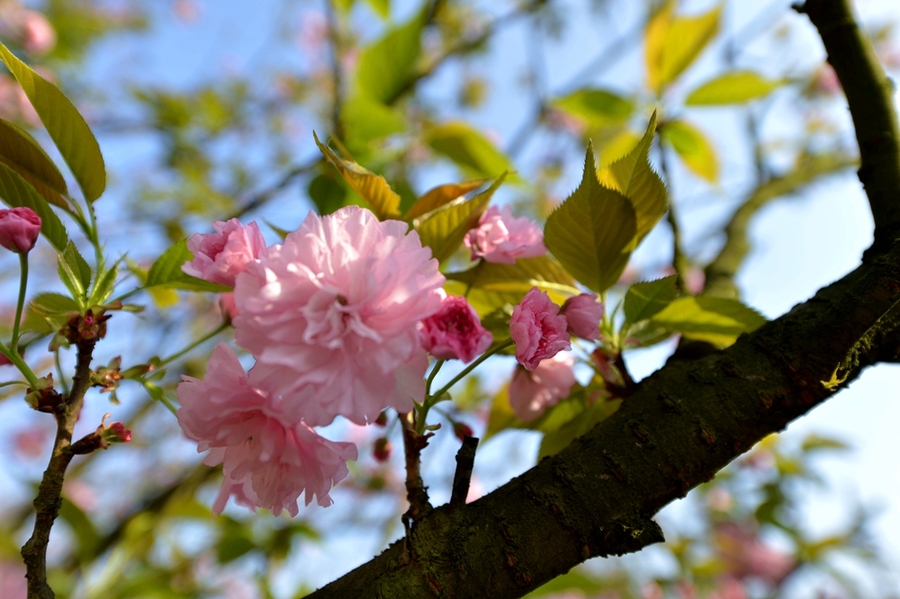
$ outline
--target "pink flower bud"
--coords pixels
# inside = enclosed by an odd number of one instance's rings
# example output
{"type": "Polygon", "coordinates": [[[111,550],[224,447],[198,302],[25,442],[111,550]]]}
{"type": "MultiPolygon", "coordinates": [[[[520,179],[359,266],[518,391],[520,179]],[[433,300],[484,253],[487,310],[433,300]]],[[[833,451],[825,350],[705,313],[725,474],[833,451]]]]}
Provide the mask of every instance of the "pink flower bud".
{"type": "Polygon", "coordinates": [[[14,252],[21,253],[27,253],[34,247],[41,228],[41,219],[34,211],[26,207],[0,210],[0,245],[14,252]]]}
{"type": "Polygon", "coordinates": [[[216,232],[211,234],[195,234],[188,239],[188,248],[194,255],[193,260],[182,265],[182,270],[189,275],[211,282],[225,285],[234,286],[237,275],[245,270],[248,263],[256,260],[266,253],[265,241],[256,223],[252,222],[245,227],[236,218],[226,222],[216,221],[213,226],[216,232]]]}
{"type": "Polygon", "coordinates": [[[385,462],[389,460],[392,453],[392,444],[387,438],[383,437],[375,440],[373,451],[374,458],[379,462],[385,462]]]}
{"type": "Polygon", "coordinates": [[[580,294],[580,295],[568,298],[563,305],[560,312],[566,319],[568,323],[567,329],[569,333],[583,339],[590,340],[599,340],[599,325],[604,313],[604,307],[602,303],[598,302],[596,294],[580,294]]]}
{"type": "Polygon", "coordinates": [[[450,295],[443,298],[440,309],[436,313],[422,321],[419,326],[419,338],[425,350],[435,357],[441,359],[459,359],[466,363],[471,362],[475,357],[488,349],[492,342],[494,336],[482,326],[478,315],[465,298],[450,295]]]}
{"type": "Polygon", "coordinates": [[[525,296],[520,304],[514,307],[510,323],[510,334],[516,346],[516,358],[528,371],[533,371],[541,361],[554,356],[560,351],[570,349],[571,345],[567,330],[568,324],[564,316],[559,315],[559,307],[550,300],[548,294],[534,286],[525,296]]]}
{"type": "Polygon", "coordinates": [[[465,423],[457,422],[453,422],[453,431],[455,435],[459,440],[464,441],[466,437],[473,437],[474,433],[471,427],[465,423]]]}
{"type": "Polygon", "coordinates": [[[109,443],[126,443],[131,441],[131,431],[125,428],[124,424],[120,422],[112,422],[102,430],[101,436],[109,443]]]}
{"type": "Polygon", "coordinates": [[[482,214],[478,227],[469,231],[464,238],[464,244],[471,249],[472,259],[483,258],[486,262],[512,264],[519,258],[527,258],[540,256],[546,253],[547,249],[543,242],[543,234],[538,225],[526,217],[514,217],[510,208],[507,204],[500,209],[493,206],[482,214]]]}
{"type": "Polygon", "coordinates": [[[515,370],[508,391],[511,406],[517,418],[525,422],[530,422],[541,416],[546,409],[555,405],[568,396],[576,381],[573,370],[574,358],[568,354],[558,354],[552,358],[540,362],[531,373],[518,365],[515,370]]]}

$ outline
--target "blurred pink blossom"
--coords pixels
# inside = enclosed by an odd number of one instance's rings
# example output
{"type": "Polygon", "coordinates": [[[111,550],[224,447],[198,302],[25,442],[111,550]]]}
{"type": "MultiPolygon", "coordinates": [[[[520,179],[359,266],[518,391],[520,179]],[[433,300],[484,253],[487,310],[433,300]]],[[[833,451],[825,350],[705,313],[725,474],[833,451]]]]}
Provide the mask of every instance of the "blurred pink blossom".
{"type": "Polygon", "coordinates": [[[438,359],[459,359],[467,363],[488,349],[492,342],[494,336],[482,326],[478,314],[464,297],[449,295],[442,300],[440,310],[422,321],[419,327],[420,339],[425,350],[438,359]]]}
{"type": "Polygon", "coordinates": [[[235,279],[238,274],[245,271],[248,263],[256,260],[265,255],[266,249],[265,241],[256,223],[252,222],[245,227],[236,218],[225,222],[217,221],[212,225],[216,233],[192,235],[188,240],[188,248],[193,254],[193,259],[182,266],[182,270],[187,274],[211,282],[231,286],[235,286],[235,279]]]}
{"type": "Polygon", "coordinates": [[[528,371],[533,371],[542,360],[552,357],[560,351],[571,349],[571,344],[567,330],[568,324],[564,316],[559,315],[559,306],[552,302],[547,293],[542,291],[537,287],[533,287],[524,297],[520,304],[514,307],[510,322],[510,334],[516,346],[516,358],[528,371]]]}
{"type": "Polygon", "coordinates": [[[604,305],[597,301],[597,295],[588,293],[568,298],[563,305],[559,313],[566,317],[568,325],[567,329],[570,334],[583,339],[595,341],[599,339],[599,325],[604,313],[604,305]]]}
{"type": "Polygon", "coordinates": [[[797,562],[791,554],[773,549],[762,542],[754,531],[747,527],[734,522],[723,522],[715,525],[714,534],[716,548],[728,571],[737,578],[750,577],[757,577],[773,585],[779,585],[797,566],[797,562]]]}
{"type": "Polygon", "coordinates": [[[2,354],[0,354],[0,366],[12,365],[12,362],[6,355],[2,354]]]}
{"type": "Polygon", "coordinates": [[[0,563],[0,596],[4,599],[26,599],[27,593],[27,582],[25,576],[26,571],[24,564],[17,561],[9,560],[2,560],[0,563]]]}
{"type": "Polygon", "coordinates": [[[23,19],[22,44],[25,50],[31,54],[38,55],[42,55],[52,50],[56,43],[56,34],[53,27],[44,15],[36,11],[26,10],[23,19]]]}
{"type": "Polygon", "coordinates": [[[292,379],[283,400],[310,425],[327,425],[339,414],[360,425],[373,420],[388,406],[407,413],[424,395],[424,375],[428,359],[419,339],[418,323],[441,308],[441,287],[445,280],[428,248],[423,247],[416,232],[409,232],[407,223],[392,220],[380,222],[371,211],[350,205],[322,218],[312,212],[297,230],[236,278],[235,297],[239,315],[234,321],[236,342],[257,357],[257,369],[263,368],[285,380],[292,379]]]}
{"type": "Polygon", "coordinates": [[[219,304],[220,308],[229,321],[233,321],[239,313],[236,305],[233,292],[225,292],[220,295],[219,300],[219,304]]]}
{"type": "Polygon", "coordinates": [[[538,225],[526,217],[514,218],[510,206],[506,205],[499,209],[494,206],[489,207],[481,216],[478,227],[469,231],[464,238],[464,245],[471,249],[472,259],[482,258],[488,262],[494,263],[513,264],[519,258],[527,258],[541,256],[547,252],[547,248],[544,246],[542,232],[538,225]]]}
{"type": "Polygon", "coordinates": [[[41,219],[31,208],[23,207],[0,210],[0,246],[17,253],[28,253],[34,246],[41,230],[41,219]]]}
{"type": "Polygon", "coordinates": [[[177,413],[178,421],[186,436],[198,442],[198,452],[210,450],[203,463],[213,466],[223,463],[224,480],[213,508],[215,514],[221,513],[230,495],[239,503],[251,507],[263,507],[278,515],[285,509],[294,517],[299,511],[297,500],[304,493],[307,506],[315,498],[322,507],[332,503],[329,493],[333,486],[348,475],[346,461],[357,459],[357,449],[353,444],[326,440],[303,422],[299,413],[286,414],[277,390],[278,378],[245,373],[233,350],[224,344],[219,344],[212,353],[208,372],[203,380],[185,376],[176,389],[181,406],[177,413]]]}
{"type": "Polygon", "coordinates": [[[741,582],[732,577],[727,577],[719,584],[716,590],[707,597],[707,599],[747,599],[747,594],[741,582]]]}
{"type": "Polygon", "coordinates": [[[541,361],[531,373],[521,366],[516,366],[508,391],[510,404],[517,418],[524,422],[530,422],[541,416],[546,409],[555,405],[568,396],[576,381],[573,370],[574,358],[569,354],[556,354],[554,357],[541,361]]]}
{"type": "Polygon", "coordinates": [[[14,454],[21,459],[35,459],[49,454],[52,444],[52,437],[56,431],[45,421],[33,421],[21,429],[16,430],[12,437],[12,442],[14,454]]]}

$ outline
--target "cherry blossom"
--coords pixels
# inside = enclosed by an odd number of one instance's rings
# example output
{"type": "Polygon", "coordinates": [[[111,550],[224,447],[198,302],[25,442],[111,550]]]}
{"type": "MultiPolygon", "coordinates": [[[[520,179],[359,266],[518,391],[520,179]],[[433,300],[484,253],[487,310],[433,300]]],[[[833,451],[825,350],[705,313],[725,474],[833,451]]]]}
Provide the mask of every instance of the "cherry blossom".
{"type": "Polygon", "coordinates": [[[514,307],[510,322],[510,334],[516,346],[516,358],[528,371],[533,371],[542,360],[552,357],[560,351],[571,349],[571,344],[567,330],[568,324],[566,318],[559,314],[559,307],[549,299],[548,294],[534,286],[524,297],[520,304],[514,307]]]}
{"type": "Polygon", "coordinates": [[[574,361],[573,355],[560,353],[551,358],[541,361],[531,373],[522,366],[516,366],[508,391],[510,404],[517,418],[525,422],[531,422],[541,416],[546,409],[555,405],[562,399],[567,398],[576,382],[573,369],[574,361]]]}
{"type": "Polygon", "coordinates": [[[494,336],[482,326],[478,314],[464,297],[448,295],[443,300],[439,311],[422,321],[419,329],[420,339],[425,350],[435,357],[441,359],[460,359],[466,364],[489,348],[494,336]]]}
{"type": "Polygon", "coordinates": [[[602,303],[598,302],[596,294],[580,294],[580,295],[568,298],[563,305],[560,312],[566,319],[568,324],[567,329],[569,333],[585,340],[599,340],[599,325],[604,313],[604,307],[602,303]]]}
{"type": "Polygon", "coordinates": [[[234,287],[236,275],[246,270],[246,265],[264,255],[266,251],[265,241],[256,223],[252,222],[244,227],[237,218],[226,222],[218,221],[213,224],[215,234],[195,234],[188,239],[188,248],[193,254],[193,259],[182,266],[182,270],[188,274],[211,282],[234,287]]]}
{"type": "Polygon", "coordinates": [[[464,238],[464,245],[471,249],[472,259],[483,258],[486,262],[512,264],[519,258],[527,258],[540,256],[546,253],[547,249],[544,244],[542,231],[537,224],[526,217],[514,217],[509,206],[505,205],[501,209],[491,205],[481,216],[478,227],[469,231],[464,238]]]}

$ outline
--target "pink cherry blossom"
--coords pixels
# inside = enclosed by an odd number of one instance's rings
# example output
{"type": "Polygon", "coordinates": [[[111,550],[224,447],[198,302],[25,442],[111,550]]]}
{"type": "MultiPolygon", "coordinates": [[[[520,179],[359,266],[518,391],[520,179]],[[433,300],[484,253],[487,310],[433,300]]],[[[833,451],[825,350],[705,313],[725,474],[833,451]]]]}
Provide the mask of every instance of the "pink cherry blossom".
{"type": "Polygon", "coordinates": [[[491,205],[481,216],[478,227],[469,231],[464,238],[464,244],[471,249],[472,259],[483,258],[486,262],[512,264],[519,258],[527,258],[540,256],[546,253],[547,249],[543,242],[543,234],[538,225],[526,217],[514,217],[509,206],[505,205],[501,209],[491,205]]]}
{"type": "Polygon", "coordinates": [[[218,221],[214,223],[215,234],[195,234],[188,239],[188,248],[195,257],[181,267],[184,272],[207,281],[234,287],[236,275],[246,270],[246,265],[264,255],[266,251],[265,241],[256,223],[252,222],[245,227],[236,218],[226,222],[218,221]]]}
{"type": "Polygon", "coordinates": [[[514,307],[510,322],[510,334],[516,346],[516,358],[528,371],[533,371],[540,361],[551,357],[560,351],[570,349],[571,345],[567,330],[568,324],[564,316],[559,315],[559,307],[549,299],[548,294],[534,286],[525,296],[520,304],[514,307]]]}
{"type": "Polygon", "coordinates": [[[732,577],[727,577],[720,582],[716,590],[707,597],[707,599],[747,599],[747,593],[740,581],[732,577]]]}
{"type": "Polygon", "coordinates": [[[198,442],[198,451],[210,450],[204,461],[208,466],[223,464],[224,481],[213,508],[214,513],[221,513],[229,497],[233,495],[238,503],[252,507],[264,507],[277,515],[286,509],[293,517],[299,512],[297,500],[304,493],[307,506],[315,498],[320,506],[331,505],[329,493],[333,486],[348,475],[346,461],[357,459],[357,449],[352,443],[334,442],[322,438],[296,414],[286,412],[277,387],[278,380],[266,374],[245,373],[235,353],[226,344],[219,344],[212,353],[208,372],[203,380],[185,376],[176,389],[181,406],[177,413],[178,421],[187,437],[198,442]]]}
{"type": "Polygon", "coordinates": [[[492,342],[494,336],[482,326],[478,314],[464,297],[448,295],[443,300],[439,311],[421,322],[419,329],[420,339],[425,350],[435,357],[441,359],[459,359],[467,363],[488,349],[492,342]]]}
{"type": "Polygon", "coordinates": [[[508,391],[511,406],[517,418],[525,422],[530,422],[541,416],[546,409],[555,405],[562,399],[567,398],[576,382],[573,369],[574,359],[570,354],[556,354],[554,357],[541,361],[531,373],[521,366],[516,366],[508,391]]]}
{"type": "Polygon", "coordinates": [[[423,248],[417,234],[401,221],[379,222],[371,211],[350,205],[324,217],[311,213],[297,230],[287,236],[283,244],[274,246],[236,279],[235,297],[239,315],[234,319],[236,342],[255,355],[258,367],[294,380],[284,399],[312,426],[326,425],[340,414],[360,425],[373,420],[388,406],[407,413],[424,397],[424,376],[428,358],[420,343],[417,324],[441,309],[441,287],[445,281],[429,248],[423,248]]]}
{"type": "Polygon", "coordinates": [[[729,573],[739,578],[751,576],[760,578],[772,584],[779,584],[798,567],[795,558],[789,553],[774,549],[764,543],[752,528],[733,522],[723,522],[716,525],[714,533],[715,542],[720,556],[725,563],[729,573]]]}
{"type": "Polygon", "coordinates": [[[32,209],[25,207],[0,210],[0,245],[9,250],[19,253],[27,253],[33,248],[40,233],[41,227],[41,219],[32,209]]]}
{"type": "Polygon", "coordinates": [[[567,331],[577,337],[588,340],[599,340],[599,325],[604,313],[604,307],[602,303],[598,302],[596,294],[580,294],[580,295],[568,298],[563,305],[560,312],[566,319],[568,324],[567,331]]]}

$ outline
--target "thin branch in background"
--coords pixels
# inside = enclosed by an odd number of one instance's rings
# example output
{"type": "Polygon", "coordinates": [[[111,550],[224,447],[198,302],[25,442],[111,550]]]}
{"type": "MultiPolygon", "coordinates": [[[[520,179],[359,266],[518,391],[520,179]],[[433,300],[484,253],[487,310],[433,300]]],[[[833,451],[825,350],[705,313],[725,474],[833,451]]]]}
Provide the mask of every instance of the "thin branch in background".
{"type": "Polygon", "coordinates": [[[272,186],[252,196],[240,207],[226,219],[239,218],[263,205],[278,193],[282,191],[291,184],[295,179],[311,172],[321,161],[321,157],[315,157],[290,169],[272,186]]]}
{"type": "MultiPolygon", "coordinates": [[[[672,263],[676,276],[676,287],[680,294],[685,291],[685,282],[684,278],[689,268],[688,260],[683,250],[680,228],[672,200],[672,191],[673,187],[666,157],[666,150],[660,143],[658,152],[660,172],[669,192],[668,208],[666,218],[672,233],[672,263]]],[[[665,127],[662,123],[659,128],[665,127]]]]}
{"type": "Polygon", "coordinates": [[[333,0],[325,0],[325,10],[328,26],[328,35],[330,43],[331,73],[333,85],[333,93],[331,109],[331,120],[332,136],[344,140],[344,129],[342,120],[343,80],[341,64],[342,52],[341,36],[337,14],[333,5],[333,0]]]}

